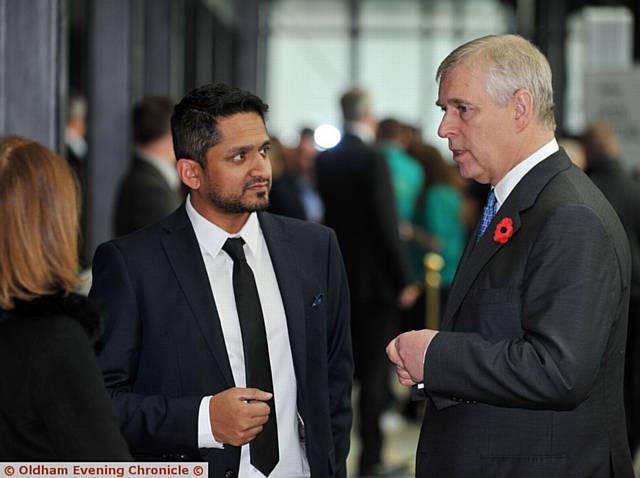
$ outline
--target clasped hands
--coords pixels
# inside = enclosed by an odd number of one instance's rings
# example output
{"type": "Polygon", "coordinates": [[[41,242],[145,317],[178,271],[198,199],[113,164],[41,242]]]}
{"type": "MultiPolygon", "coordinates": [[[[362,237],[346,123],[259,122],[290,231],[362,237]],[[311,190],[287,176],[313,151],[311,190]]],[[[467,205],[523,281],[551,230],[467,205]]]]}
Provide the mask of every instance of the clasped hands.
{"type": "Polygon", "coordinates": [[[270,408],[266,402],[271,399],[272,394],[255,388],[231,388],[214,395],[211,399],[209,405],[209,413],[212,432],[216,441],[235,446],[240,446],[250,442],[262,431],[264,424],[269,420],[270,408]]]}
{"type": "Polygon", "coordinates": [[[401,334],[391,341],[386,348],[386,352],[389,359],[394,364],[399,381],[402,385],[411,386],[420,383],[424,381],[424,363],[426,351],[431,341],[438,331],[427,329],[416,331],[412,331],[401,334]]]}

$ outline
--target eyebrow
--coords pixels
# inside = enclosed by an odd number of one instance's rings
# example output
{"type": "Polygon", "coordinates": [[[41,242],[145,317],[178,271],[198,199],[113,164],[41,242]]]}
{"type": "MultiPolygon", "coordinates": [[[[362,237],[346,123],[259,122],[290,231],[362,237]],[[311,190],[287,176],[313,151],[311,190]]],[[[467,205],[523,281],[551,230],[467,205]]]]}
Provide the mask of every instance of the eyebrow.
{"type": "Polygon", "coordinates": [[[472,104],[471,102],[458,98],[451,98],[444,104],[439,101],[439,100],[435,103],[438,107],[442,108],[446,104],[452,104],[456,105],[465,104],[472,104]]]}
{"type": "MultiPolygon", "coordinates": [[[[242,145],[240,146],[234,146],[230,148],[227,150],[227,154],[235,154],[248,151],[252,149],[254,145],[242,145]]],[[[258,149],[261,149],[268,145],[269,145],[273,144],[270,138],[262,143],[258,149]]]]}

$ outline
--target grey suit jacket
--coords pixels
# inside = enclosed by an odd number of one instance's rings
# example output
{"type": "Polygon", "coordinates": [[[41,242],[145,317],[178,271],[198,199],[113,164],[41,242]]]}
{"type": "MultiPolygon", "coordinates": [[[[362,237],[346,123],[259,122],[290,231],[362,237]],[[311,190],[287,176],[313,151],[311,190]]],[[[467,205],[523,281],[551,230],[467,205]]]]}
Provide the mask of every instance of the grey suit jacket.
{"type": "Polygon", "coordinates": [[[425,389],[429,399],[419,443],[416,476],[459,477],[632,477],[631,459],[627,444],[622,395],[624,354],[630,279],[630,255],[625,233],[612,208],[583,172],[573,166],[562,150],[538,164],[516,186],[477,245],[472,237],[456,274],[441,329],[429,346],[425,362],[425,389]],[[504,245],[493,239],[495,227],[505,218],[513,219],[513,234],[504,245]]]}

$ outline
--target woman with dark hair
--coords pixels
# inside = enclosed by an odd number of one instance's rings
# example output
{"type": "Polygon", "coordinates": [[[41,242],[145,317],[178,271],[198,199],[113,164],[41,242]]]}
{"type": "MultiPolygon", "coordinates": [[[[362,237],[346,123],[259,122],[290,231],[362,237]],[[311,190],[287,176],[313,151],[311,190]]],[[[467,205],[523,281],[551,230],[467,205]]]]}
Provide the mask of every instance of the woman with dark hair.
{"type": "Polygon", "coordinates": [[[426,144],[418,143],[411,146],[409,152],[423,167],[425,174],[425,181],[416,201],[414,219],[415,229],[421,229],[430,240],[429,247],[417,248],[421,258],[428,251],[436,252],[441,255],[444,261],[444,266],[441,272],[441,312],[443,312],[450,287],[465,245],[466,235],[463,219],[463,195],[464,181],[457,173],[453,166],[448,164],[436,148],[426,144]]]}
{"type": "Polygon", "coordinates": [[[93,348],[100,331],[99,317],[87,299],[71,292],[78,286],[78,237],[79,193],[76,179],[67,163],[59,156],[35,142],[15,136],[0,137],[0,461],[131,461],[126,444],[119,431],[114,408],[108,397],[96,362],[93,348]]]}

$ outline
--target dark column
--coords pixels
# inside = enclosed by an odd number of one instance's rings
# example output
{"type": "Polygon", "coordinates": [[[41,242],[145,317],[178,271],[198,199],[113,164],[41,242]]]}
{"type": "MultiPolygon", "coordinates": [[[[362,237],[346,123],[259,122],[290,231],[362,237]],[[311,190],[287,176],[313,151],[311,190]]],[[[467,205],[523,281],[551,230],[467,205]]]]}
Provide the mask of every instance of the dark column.
{"type": "Polygon", "coordinates": [[[214,19],[214,29],[212,41],[214,46],[213,69],[213,82],[223,82],[229,84],[233,83],[233,31],[229,23],[222,20],[217,15],[214,19]]]}
{"type": "Polygon", "coordinates": [[[360,82],[359,73],[360,60],[359,57],[359,42],[360,32],[359,27],[360,5],[360,0],[349,0],[349,20],[350,26],[349,30],[350,34],[349,41],[349,56],[350,78],[351,83],[355,85],[360,82]]]}
{"type": "Polygon", "coordinates": [[[565,0],[542,0],[536,3],[536,25],[534,42],[547,57],[551,67],[553,78],[555,113],[557,128],[557,135],[562,135],[564,126],[564,104],[566,71],[565,54],[565,34],[567,11],[565,0]]]}
{"type": "Polygon", "coordinates": [[[170,90],[170,54],[171,36],[170,32],[171,12],[170,8],[171,0],[146,0],[144,16],[144,38],[145,48],[144,63],[145,67],[144,76],[144,95],[161,95],[168,94],[170,90]]]}
{"type": "Polygon", "coordinates": [[[235,41],[235,86],[250,91],[255,92],[257,88],[258,76],[257,68],[258,62],[259,20],[259,0],[239,0],[234,3],[235,11],[235,20],[236,32],[235,41]]]}
{"type": "Polygon", "coordinates": [[[197,0],[182,0],[184,11],[184,65],[183,69],[184,91],[190,91],[196,87],[196,77],[197,45],[198,38],[197,33],[197,0]]]}
{"type": "Polygon", "coordinates": [[[100,243],[112,237],[112,210],[118,183],[130,163],[130,108],[136,91],[141,91],[142,77],[133,77],[141,71],[132,67],[133,50],[142,46],[133,44],[133,39],[142,36],[131,33],[134,26],[139,24],[140,0],[93,0],[90,10],[88,82],[89,86],[89,117],[88,132],[89,142],[88,185],[88,214],[89,228],[87,242],[90,253],[100,243]]]}
{"type": "Polygon", "coordinates": [[[66,71],[66,56],[64,52],[62,14],[65,0],[0,0],[0,134],[17,134],[31,138],[53,149],[60,150],[60,130],[62,97],[66,90],[63,86],[62,72],[66,71]]]}
{"type": "Polygon", "coordinates": [[[185,50],[184,40],[185,32],[185,6],[183,0],[144,0],[144,21],[143,48],[144,52],[143,95],[171,95],[177,100],[184,94],[184,88],[185,68],[184,64],[185,50]]]}
{"type": "Polygon", "coordinates": [[[196,34],[195,57],[195,87],[212,82],[214,50],[214,45],[213,20],[211,11],[202,4],[196,5],[196,34]]]}

